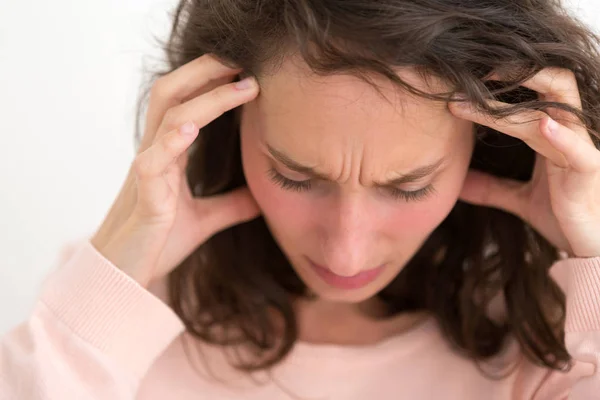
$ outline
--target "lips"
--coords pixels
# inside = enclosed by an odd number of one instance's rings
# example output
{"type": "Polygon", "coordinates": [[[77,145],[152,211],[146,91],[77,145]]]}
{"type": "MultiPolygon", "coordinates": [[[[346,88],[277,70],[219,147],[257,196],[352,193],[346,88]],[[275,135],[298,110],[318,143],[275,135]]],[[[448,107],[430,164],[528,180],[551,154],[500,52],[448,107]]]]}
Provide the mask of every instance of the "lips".
{"type": "Polygon", "coordinates": [[[363,271],[353,276],[341,276],[334,273],[328,269],[313,262],[309,259],[309,263],[313,270],[329,285],[336,288],[348,290],[357,289],[365,286],[377,278],[384,268],[384,265],[369,270],[363,271]]]}

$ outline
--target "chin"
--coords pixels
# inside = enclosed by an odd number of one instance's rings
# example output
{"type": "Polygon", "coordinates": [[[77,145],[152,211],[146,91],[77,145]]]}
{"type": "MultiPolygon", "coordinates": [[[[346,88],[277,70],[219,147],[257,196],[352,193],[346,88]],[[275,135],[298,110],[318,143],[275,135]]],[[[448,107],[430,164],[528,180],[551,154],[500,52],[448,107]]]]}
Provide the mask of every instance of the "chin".
{"type": "Polygon", "coordinates": [[[346,291],[342,291],[334,289],[324,290],[317,289],[312,286],[307,285],[311,290],[319,299],[332,302],[347,303],[352,304],[361,303],[375,296],[382,288],[365,288],[360,290],[346,291]]]}

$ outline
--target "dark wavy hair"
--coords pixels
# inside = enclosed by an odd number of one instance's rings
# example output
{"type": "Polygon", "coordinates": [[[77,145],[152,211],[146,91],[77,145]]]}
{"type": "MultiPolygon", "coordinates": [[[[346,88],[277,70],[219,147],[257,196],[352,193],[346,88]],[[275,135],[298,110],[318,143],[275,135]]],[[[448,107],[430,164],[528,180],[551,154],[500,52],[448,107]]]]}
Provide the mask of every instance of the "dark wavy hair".
{"type": "MultiPolygon", "coordinates": [[[[163,45],[169,65],[163,70],[152,72],[151,81],[208,52],[260,80],[291,54],[300,55],[317,75],[349,73],[371,83],[369,75],[383,76],[410,93],[433,100],[448,102],[455,92],[464,92],[480,109],[498,118],[526,109],[545,110],[550,107],[569,111],[592,132],[596,146],[600,119],[600,58],[596,46],[600,38],[555,0],[181,0],[174,12],[171,34],[163,45]],[[535,92],[518,85],[546,67],[569,68],[577,79],[584,110],[559,103],[541,101],[535,92]],[[393,70],[398,67],[412,67],[426,79],[430,75],[447,82],[452,91],[440,94],[425,93],[405,82],[393,70]],[[489,108],[484,99],[494,99],[514,105],[501,111],[489,108]],[[505,77],[502,81],[483,81],[493,70],[505,77]]],[[[565,295],[549,275],[549,268],[559,257],[559,250],[516,216],[497,209],[457,202],[447,218],[442,222],[394,280],[378,294],[393,314],[423,309],[434,315],[448,341],[458,350],[480,363],[499,353],[508,334],[515,335],[523,351],[534,363],[555,369],[567,368],[571,360],[564,344],[565,295]],[[503,320],[493,320],[487,312],[491,300],[499,296],[505,301],[506,315],[503,320]]],[[[184,322],[188,332],[202,341],[223,346],[224,350],[245,348],[253,357],[235,362],[236,367],[248,371],[267,368],[282,360],[294,346],[298,329],[291,299],[307,295],[306,289],[273,238],[262,217],[218,233],[193,252],[168,276],[170,305],[184,322]]],[[[187,180],[200,196],[216,195],[246,184],[240,156],[239,107],[224,114],[203,128],[191,150],[187,180]]],[[[495,175],[525,181],[531,178],[535,153],[522,141],[475,123],[477,141],[470,166],[495,175]]],[[[139,146],[140,120],[149,92],[148,86],[139,100],[136,139],[139,146]]]]}

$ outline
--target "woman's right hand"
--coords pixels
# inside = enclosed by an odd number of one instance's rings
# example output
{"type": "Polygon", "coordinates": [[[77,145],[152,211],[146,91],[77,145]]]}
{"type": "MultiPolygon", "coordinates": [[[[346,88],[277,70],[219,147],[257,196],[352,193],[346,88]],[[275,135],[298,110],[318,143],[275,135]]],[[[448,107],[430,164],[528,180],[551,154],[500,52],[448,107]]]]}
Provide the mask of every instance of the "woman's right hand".
{"type": "Polygon", "coordinates": [[[226,194],[204,198],[194,198],[186,179],[185,172],[188,159],[187,150],[198,134],[199,129],[227,111],[255,98],[259,91],[257,82],[251,77],[248,88],[241,89],[231,80],[242,70],[228,68],[211,55],[206,54],[186,64],[157,80],[152,88],[147,112],[145,129],[140,148],[121,190],[100,227],[91,239],[91,243],[104,257],[145,287],[153,280],[165,276],[206,240],[219,231],[236,224],[258,217],[259,209],[247,188],[238,189],[226,194]]]}

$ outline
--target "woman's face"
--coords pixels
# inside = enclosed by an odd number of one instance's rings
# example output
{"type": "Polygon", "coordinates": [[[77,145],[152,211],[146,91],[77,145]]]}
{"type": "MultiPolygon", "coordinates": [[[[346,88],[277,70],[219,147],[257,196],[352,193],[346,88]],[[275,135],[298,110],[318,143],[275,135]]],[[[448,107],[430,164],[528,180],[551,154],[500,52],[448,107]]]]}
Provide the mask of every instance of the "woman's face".
{"type": "MultiPolygon", "coordinates": [[[[305,65],[287,61],[277,73],[262,80],[260,96],[242,107],[241,132],[243,168],[249,186],[276,240],[297,273],[310,289],[322,299],[347,302],[360,302],[371,297],[391,282],[431,233],[446,217],[456,202],[468,167],[474,143],[473,123],[453,116],[443,104],[402,94],[387,81],[377,80],[388,101],[384,100],[373,87],[357,78],[346,75],[319,77],[308,73],[305,65]]],[[[412,84],[431,93],[445,91],[444,86],[427,86],[408,69],[398,74],[412,84]]]]}

